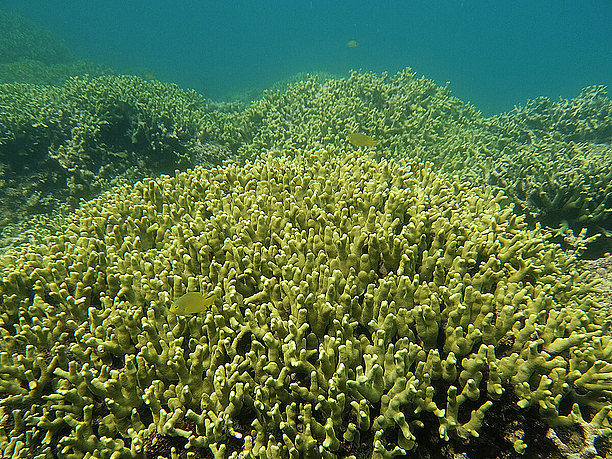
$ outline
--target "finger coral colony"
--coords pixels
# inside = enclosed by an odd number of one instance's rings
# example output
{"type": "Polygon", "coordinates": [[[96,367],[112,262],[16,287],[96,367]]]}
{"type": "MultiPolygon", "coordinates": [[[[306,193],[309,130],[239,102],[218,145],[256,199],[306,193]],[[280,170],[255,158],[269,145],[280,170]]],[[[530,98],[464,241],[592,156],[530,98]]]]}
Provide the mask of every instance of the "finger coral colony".
{"type": "Polygon", "coordinates": [[[8,225],[63,202],[66,210],[33,239],[3,249],[0,261],[0,450],[6,458],[391,458],[576,458],[611,457],[612,313],[598,282],[584,268],[581,252],[608,250],[612,224],[610,172],[611,104],[603,87],[587,87],[576,100],[555,102],[541,98],[502,116],[487,118],[430,81],[407,70],[393,76],[354,72],[347,78],[308,77],[266,94],[247,106],[216,104],[175,86],[132,76],[73,77],[57,87],[34,81],[0,84],[0,139],[2,222],[8,225]],[[32,159],[24,169],[16,152],[32,159]]]}

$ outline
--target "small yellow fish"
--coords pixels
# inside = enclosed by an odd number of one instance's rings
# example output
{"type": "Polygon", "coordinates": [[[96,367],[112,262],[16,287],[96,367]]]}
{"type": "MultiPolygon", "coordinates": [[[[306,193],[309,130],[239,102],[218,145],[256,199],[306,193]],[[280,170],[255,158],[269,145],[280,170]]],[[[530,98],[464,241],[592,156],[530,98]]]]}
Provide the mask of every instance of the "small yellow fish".
{"type": "Polygon", "coordinates": [[[376,146],[379,142],[375,140],[371,137],[365,134],[361,133],[353,133],[348,135],[347,140],[355,146],[376,146]]]}
{"type": "Polygon", "coordinates": [[[174,301],[170,311],[181,316],[187,316],[201,313],[207,310],[215,301],[215,296],[212,292],[206,295],[198,292],[191,292],[185,294],[174,301]]]}
{"type": "Polygon", "coordinates": [[[355,40],[350,40],[345,44],[349,47],[357,47],[359,44],[359,42],[355,40]]]}

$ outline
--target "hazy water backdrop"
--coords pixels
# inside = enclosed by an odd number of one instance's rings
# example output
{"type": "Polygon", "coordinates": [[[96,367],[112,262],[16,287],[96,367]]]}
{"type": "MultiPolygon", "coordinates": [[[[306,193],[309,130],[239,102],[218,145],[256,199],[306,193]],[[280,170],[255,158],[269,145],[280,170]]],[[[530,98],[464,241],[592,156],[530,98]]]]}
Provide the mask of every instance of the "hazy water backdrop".
{"type": "Polygon", "coordinates": [[[455,96],[471,101],[486,114],[509,110],[515,105],[540,95],[574,97],[587,84],[612,84],[612,1],[401,1],[323,1],[181,1],[107,0],[99,2],[1,0],[0,8],[19,13],[56,32],[82,58],[105,63],[123,72],[147,72],[164,81],[172,81],[214,98],[228,97],[237,92],[268,87],[277,81],[299,72],[328,72],[341,76],[351,69],[395,72],[407,66],[441,84],[449,80],[455,96]],[[346,46],[349,40],[357,40],[358,46],[346,46]]]}

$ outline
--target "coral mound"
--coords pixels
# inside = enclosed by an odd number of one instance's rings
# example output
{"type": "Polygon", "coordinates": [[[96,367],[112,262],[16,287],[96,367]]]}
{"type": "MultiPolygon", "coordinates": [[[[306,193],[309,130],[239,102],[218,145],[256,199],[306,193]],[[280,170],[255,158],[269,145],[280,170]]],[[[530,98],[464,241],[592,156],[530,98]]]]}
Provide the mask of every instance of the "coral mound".
{"type": "MultiPolygon", "coordinates": [[[[419,450],[421,433],[433,431],[442,443],[464,448],[478,434],[489,413],[511,393],[520,410],[532,411],[553,428],[591,422],[589,441],[608,435],[612,377],[612,345],[606,313],[591,300],[592,288],[575,270],[575,261],[501,205],[505,197],[432,172],[432,165],[408,161],[381,161],[328,149],[213,169],[200,168],[123,188],[84,205],[57,235],[6,260],[1,281],[0,442],[4,457],[188,457],[361,457],[391,457],[419,450]],[[184,318],[169,311],[174,299],[189,291],[214,292],[215,302],[207,312],[184,318]]],[[[528,439],[518,434],[499,447],[530,452],[528,439]]]]}
{"type": "Polygon", "coordinates": [[[511,138],[516,144],[509,149],[512,153],[499,156],[489,176],[489,182],[500,186],[516,203],[516,210],[548,227],[564,230],[568,228],[578,234],[585,228],[590,235],[600,235],[599,250],[610,250],[612,239],[612,168],[612,103],[604,86],[592,86],[584,89],[577,98],[555,102],[542,96],[508,113],[489,119],[491,129],[498,132],[500,137],[511,138]]]}
{"type": "Polygon", "coordinates": [[[0,36],[0,64],[17,62],[28,59],[32,59],[48,64],[63,63],[71,60],[71,53],[67,46],[54,34],[35,23],[23,17],[0,10],[0,28],[3,32],[0,36]]]}
{"type": "Polygon", "coordinates": [[[32,214],[49,212],[65,205],[76,206],[81,199],[90,199],[123,178],[133,183],[135,179],[186,168],[190,165],[217,163],[225,156],[222,150],[214,145],[202,145],[194,138],[207,109],[204,98],[192,91],[183,91],[175,85],[146,80],[133,76],[103,76],[95,78],[84,76],[70,78],[61,88],[31,84],[0,84],[0,191],[0,226],[16,220],[30,218],[32,214]]]}

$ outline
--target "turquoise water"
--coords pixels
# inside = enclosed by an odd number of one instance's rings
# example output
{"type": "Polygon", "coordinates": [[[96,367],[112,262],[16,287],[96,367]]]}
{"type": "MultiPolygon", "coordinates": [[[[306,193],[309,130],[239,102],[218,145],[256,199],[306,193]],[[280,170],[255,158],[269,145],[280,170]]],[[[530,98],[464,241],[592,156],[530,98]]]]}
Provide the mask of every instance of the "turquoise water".
{"type": "Polygon", "coordinates": [[[408,66],[442,84],[449,80],[455,96],[474,102],[486,115],[507,110],[529,98],[544,95],[554,98],[576,96],[582,87],[593,84],[612,84],[612,48],[610,44],[612,25],[612,1],[581,2],[577,1],[375,1],[252,1],[186,2],[106,0],[102,2],[46,1],[0,1],[0,7],[17,12],[49,28],[65,39],[80,57],[106,63],[124,72],[146,71],[165,81],[172,81],[216,98],[253,88],[263,88],[298,72],[320,71],[343,75],[350,69],[396,72],[408,66]],[[347,40],[358,40],[359,47],[347,47],[347,40]]]}

